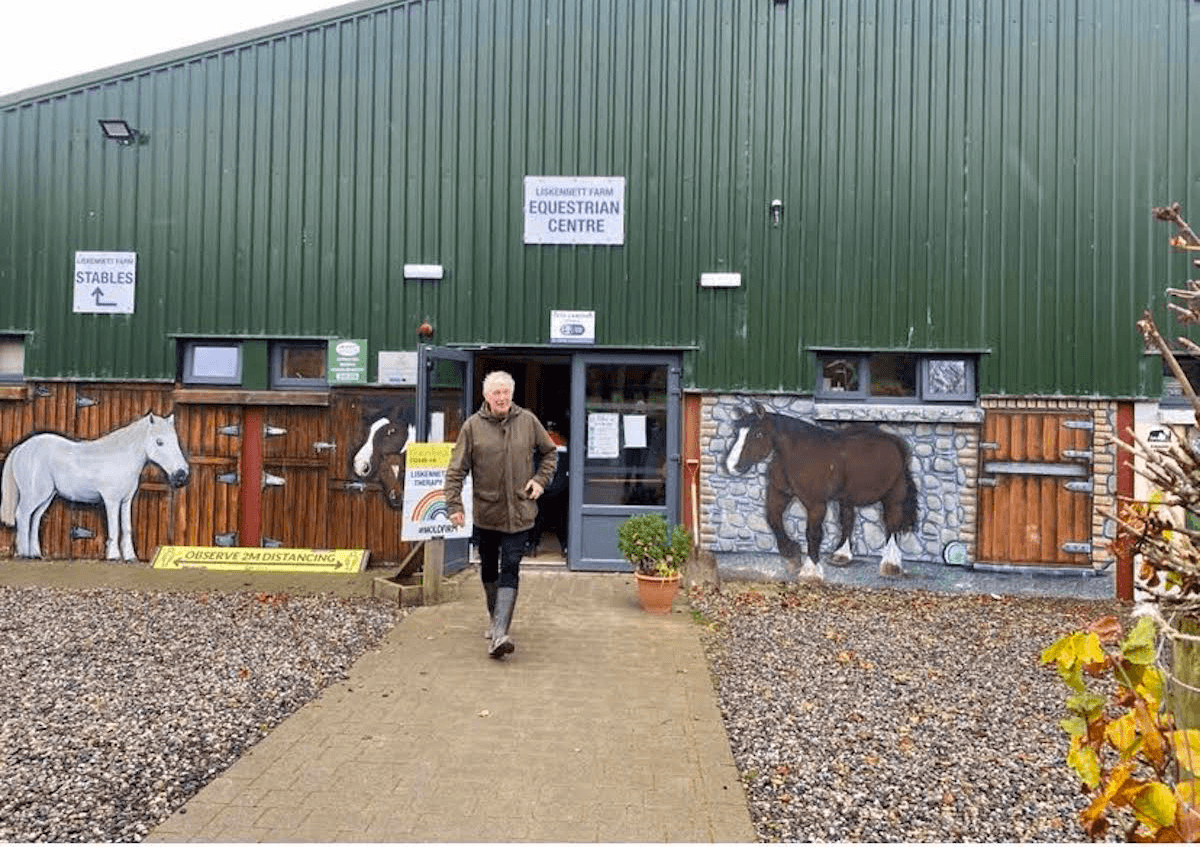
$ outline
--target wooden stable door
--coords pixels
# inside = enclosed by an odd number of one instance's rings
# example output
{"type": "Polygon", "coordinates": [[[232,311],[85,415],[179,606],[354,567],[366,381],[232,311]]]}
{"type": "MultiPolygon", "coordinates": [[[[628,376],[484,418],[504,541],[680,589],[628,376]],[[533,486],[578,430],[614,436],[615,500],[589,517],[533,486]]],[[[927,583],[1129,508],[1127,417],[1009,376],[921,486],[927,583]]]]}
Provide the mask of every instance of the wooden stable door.
{"type": "Polygon", "coordinates": [[[979,502],[979,539],[976,560],[985,563],[1063,567],[1086,567],[1090,564],[1092,500],[1092,419],[1089,411],[1072,412],[1009,411],[987,412],[980,447],[979,502]]]}

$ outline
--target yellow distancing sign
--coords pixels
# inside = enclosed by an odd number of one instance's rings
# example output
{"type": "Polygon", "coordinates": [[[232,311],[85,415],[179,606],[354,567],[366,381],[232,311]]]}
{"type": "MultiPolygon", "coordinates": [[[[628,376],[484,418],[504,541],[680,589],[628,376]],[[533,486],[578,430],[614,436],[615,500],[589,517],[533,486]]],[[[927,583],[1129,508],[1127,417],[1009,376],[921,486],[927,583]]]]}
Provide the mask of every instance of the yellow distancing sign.
{"type": "Polygon", "coordinates": [[[221,571],[296,572],[347,574],[363,572],[369,557],[369,551],[364,549],[322,549],[176,546],[161,546],[155,554],[152,567],[156,569],[203,569],[221,571]]]}

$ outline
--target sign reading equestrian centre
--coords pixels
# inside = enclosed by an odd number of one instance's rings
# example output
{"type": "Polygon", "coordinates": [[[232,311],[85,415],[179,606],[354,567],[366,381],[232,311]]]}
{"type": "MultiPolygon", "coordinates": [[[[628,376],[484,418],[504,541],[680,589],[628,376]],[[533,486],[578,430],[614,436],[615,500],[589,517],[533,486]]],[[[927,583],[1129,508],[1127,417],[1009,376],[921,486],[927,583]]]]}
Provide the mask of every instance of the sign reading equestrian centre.
{"type": "Polygon", "coordinates": [[[78,313],[134,314],[137,254],[132,252],[75,251],[73,312],[78,313]]]}
{"type": "Polygon", "coordinates": [[[427,540],[433,538],[469,538],[472,531],[472,481],[469,475],[464,481],[462,495],[466,519],[461,529],[450,522],[443,487],[454,444],[447,442],[412,442],[406,446],[405,480],[403,502],[401,539],[407,541],[427,540]]]}
{"type": "Polygon", "coordinates": [[[619,245],[624,244],[625,177],[524,176],[524,244],[586,244],[619,245]]]}

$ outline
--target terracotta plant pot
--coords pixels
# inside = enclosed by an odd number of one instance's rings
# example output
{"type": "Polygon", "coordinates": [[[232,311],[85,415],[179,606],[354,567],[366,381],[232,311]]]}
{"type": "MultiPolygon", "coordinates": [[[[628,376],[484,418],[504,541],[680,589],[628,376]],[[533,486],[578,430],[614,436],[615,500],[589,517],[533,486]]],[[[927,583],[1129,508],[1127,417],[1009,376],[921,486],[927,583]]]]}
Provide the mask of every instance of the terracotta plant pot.
{"type": "Polygon", "coordinates": [[[679,574],[671,576],[649,576],[635,571],[640,601],[644,611],[663,614],[671,612],[674,599],[679,590],[681,578],[679,574]]]}

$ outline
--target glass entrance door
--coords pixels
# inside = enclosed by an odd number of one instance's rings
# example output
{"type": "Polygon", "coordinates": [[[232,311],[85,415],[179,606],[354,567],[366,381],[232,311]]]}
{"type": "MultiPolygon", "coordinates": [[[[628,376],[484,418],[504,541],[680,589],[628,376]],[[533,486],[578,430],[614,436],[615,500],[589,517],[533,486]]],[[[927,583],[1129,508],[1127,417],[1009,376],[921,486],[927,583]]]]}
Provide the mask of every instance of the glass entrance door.
{"type": "Polygon", "coordinates": [[[680,367],[677,355],[625,355],[578,353],[573,360],[571,444],[584,446],[570,451],[570,502],[580,504],[571,523],[569,564],[572,569],[627,571],[632,569],[617,549],[617,529],[623,520],[634,514],[661,513],[672,526],[679,520],[681,429],[680,367]]]}
{"type": "MultiPolygon", "coordinates": [[[[418,372],[416,438],[418,442],[455,442],[463,424],[471,412],[473,376],[473,355],[469,352],[446,348],[420,345],[418,352],[418,372]]],[[[458,572],[468,565],[469,543],[466,539],[453,539],[444,541],[444,573],[448,575],[458,572]]]]}

